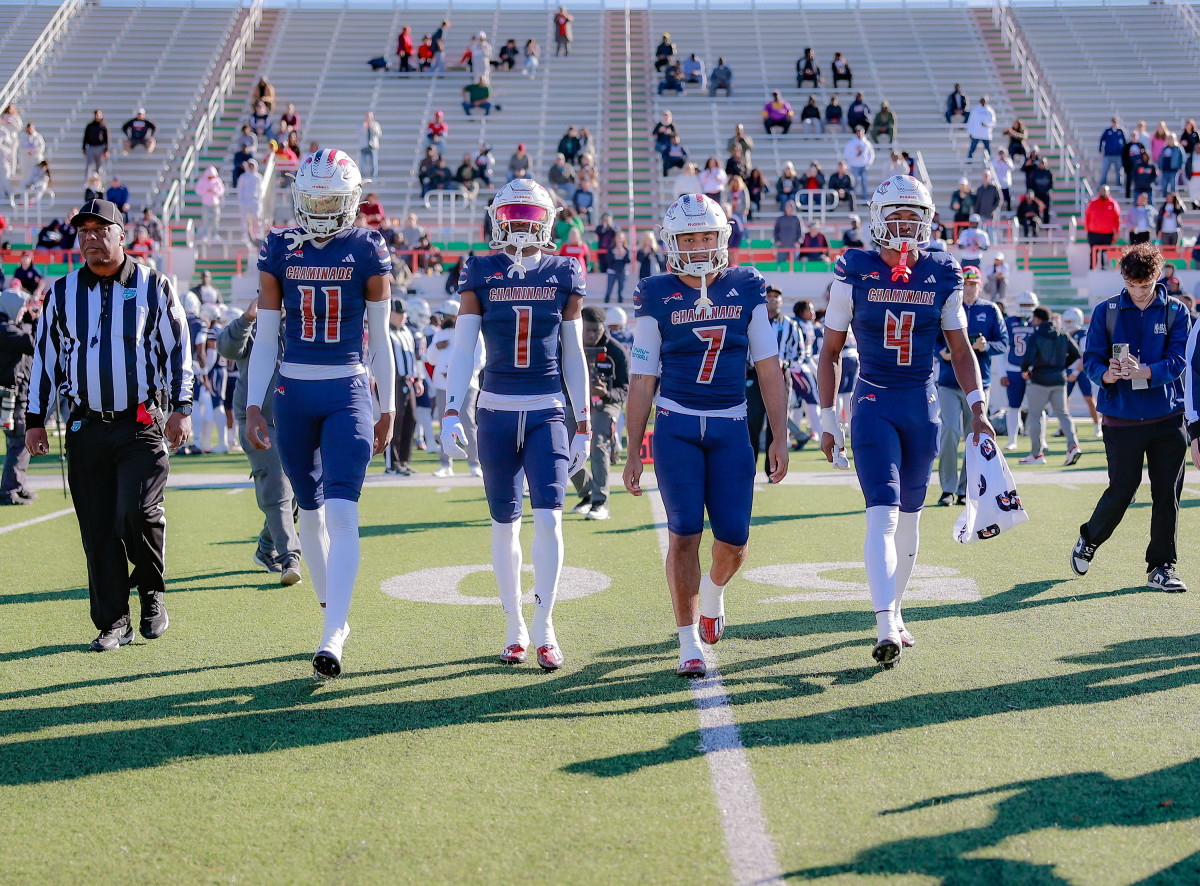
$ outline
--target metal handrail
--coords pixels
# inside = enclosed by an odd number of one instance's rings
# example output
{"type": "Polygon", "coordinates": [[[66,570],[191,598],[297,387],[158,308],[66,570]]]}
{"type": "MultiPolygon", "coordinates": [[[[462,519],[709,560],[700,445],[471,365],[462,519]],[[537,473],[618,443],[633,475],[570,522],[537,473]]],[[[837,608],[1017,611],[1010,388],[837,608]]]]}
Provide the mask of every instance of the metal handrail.
{"type": "Polygon", "coordinates": [[[254,39],[257,28],[262,19],[263,0],[252,0],[240,33],[233,43],[228,58],[215,79],[215,84],[203,113],[193,126],[194,136],[191,144],[184,154],[163,200],[161,219],[168,224],[180,217],[187,188],[195,169],[199,155],[206,145],[216,119],[223,113],[226,99],[231,91],[245,58],[245,52],[254,39]]]}
{"type": "Polygon", "coordinates": [[[1168,0],[1169,5],[1173,7],[1180,20],[1190,33],[1191,40],[1184,40],[1193,61],[1200,61],[1200,52],[1197,52],[1196,45],[1200,38],[1200,15],[1196,11],[1192,4],[1183,0],[1168,0]]]}
{"type": "Polygon", "coordinates": [[[0,109],[6,108],[25,87],[31,74],[35,71],[61,35],[72,17],[85,5],[84,0],[63,0],[60,6],[22,60],[16,67],[13,73],[0,91],[0,109]]]}
{"type": "Polygon", "coordinates": [[[634,150],[632,79],[630,2],[626,0],[624,7],[625,67],[626,137],[627,182],[626,180],[628,198],[627,213],[628,222],[632,227],[635,218],[634,157],[634,150]]]}

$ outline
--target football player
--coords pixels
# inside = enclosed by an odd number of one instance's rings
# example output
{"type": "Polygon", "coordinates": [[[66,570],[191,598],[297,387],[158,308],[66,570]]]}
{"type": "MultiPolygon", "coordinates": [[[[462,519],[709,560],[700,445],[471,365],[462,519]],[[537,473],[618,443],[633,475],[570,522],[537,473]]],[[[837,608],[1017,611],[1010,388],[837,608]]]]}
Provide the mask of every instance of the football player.
{"type": "Polygon", "coordinates": [[[773,437],[767,457],[770,481],[779,482],[787,473],[786,392],[775,332],[767,315],[767,283],[754,268],[728,268],[728,240],[732,229],[721,206],[704,195],[683,195],[667,209],[661,230],[670,273],[642,279],[635,293],[636,321],[627,416],[630,445],[623,481],[630,494],[641,495],[642,462],[639,451],[652,405],[656,405],[654,442],[657,482],[667,514],[669,537],[666,570],[680,642],[679,676],[703,677],[706,667],[700,641],[715,645],[724,633],[724,588],[746,559],[756,462],[747,427],[746,374],[747,354],[755,366],[773,437]],[[699,551],[706,510],[714,539],[711,571],[701,576],[699,551]]]}
{"type": "Polygon", "coordinates": [[[273,230],[263,243],[258,260],[260,287],[257,333],[248,368],[246,434],[253,447],[263,449],[273,445],[260,409],[277,361],[281,308],[285,314],[283,361],[279,368],[274,408],[280,457],[300,510],[298,528],[303,556],[324,615],[324,632],[313,662],[315,677],[329,679],[341,674],[344,643],[349,632],[347,618],[359,563],[358,501],[369,461],[389,444],[394,421],[394,359],[388,336],[391,268],[389,252],[378,231],[354,227],[363,181],[354,160],[339,150],[322,149],[304,158],[291,189],[298,227],[273,230]],[[364,349],[364,322],[370,363],[382,414],[372,428],[373,412],[364,349]]]}
{"type": "Polygon", "coordinates": [[[1040,304],[1037,295],[1029,290],[1021,293],[1016,299],[1013,311],[1005,320],[1009,341],[1005,376],[1001,380],[1001,385],[1006,388],[1008,405],[1006,419],[1009,441],[1004,449],[1014,452],[1018,447],[1021,425],[1021,408],[1027,384],[1021,372],[1021,363],[1026,350],[1028,338],[1033,334],[1034,328],[1031,324],[1032,312],[1040,304]]]}
{"type": "Polygon", "coordinates": [[[568,477],[585,463],[590,451],[588,366],[583,348],[581,310],[585,289],[584,269],[571,257],[549,255],[556,210],[548,191],[530,179],[517,179],[501,188],[488,209],[496,254],[471,258],[463,267],[459,287],[460,302],[447,383],[447,405],[441,428],[442,451],[463,458],[466,436],[459,416],[474,370],[474,357],[481,330],[484,337],[486,358],[483,385],[477,400],[478,447],[492,524],[492,556],[499,594],[508,624],[502,663],[524,663],[531,641],[539,664],[545,671],[561,668],[565,660],[554,631],[552,616],[563,558],[562,509],[568,477]],[[521,551],[522,479],[527,480],[533,513],[534,617],[531,637],[521,610],[521,551]],[[578,428],[569,443],[562,392],[564,380],[578,428]]]}
{"type": "MultiPolygon", "coordinates": [[[[1076,385],[1080,391],[1094,423],[1096,439],[1103,436],[1102,424],[1097,410],[1091,381],[1082,368],[1081,360],[1068,371],[1068,398],[1076,385]]],[[[1062,315],[1063,330],[1072,337],[1081,353],[1084,351],[1087,331],[1084,325],[1083,311],[1073,307],[1065,310],[1062,315]]]]}
{"type": "Polygon", "coordinates": [[[853,327],[859,355],[859,379],[855,389],[851,431],[857,475],[866,501],[865,565],[879,632],[872,656],[884,667],[892,667],[904,647],[915,644],[901,614],[902,596],[915,563],[919,541],[919,520],[938,447],[939,422],[933,365],[940,331],[950,351],[954,375],[971,409],[974,443],[980,434],[995,435],[985,413],[979,369],[966,333],[967,321],[962,304],[963,275],[957,262],[948,252],[927,251],[935,208],[927,188],[913,176],[896,175],[879,184],[870,203],[871,234],[880,251],[849,249],[838,260],[829,299],[818,376],[822,414],[822,450],[836,467],[846,467],[844,435],[834,408],[839,387],[840,361],[848,330],[853,327]]]}

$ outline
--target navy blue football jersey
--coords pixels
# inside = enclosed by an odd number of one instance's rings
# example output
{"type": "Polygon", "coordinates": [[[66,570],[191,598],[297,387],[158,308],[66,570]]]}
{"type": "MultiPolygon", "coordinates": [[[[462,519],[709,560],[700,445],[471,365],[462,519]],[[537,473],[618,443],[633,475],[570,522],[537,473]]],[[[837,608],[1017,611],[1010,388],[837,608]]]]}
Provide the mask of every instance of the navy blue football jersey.
{"type": "Polygon", "coordinates": [[[504,253],[472,258],[465,263],[460,276],[459,292],[472,291],[480,304],[486,359],[482,389],[495,394],[537,396],[562,392],[559,360],[560,328],[563,312],[572,296],[584,297],[586,284],[580,264],[570,257],[543,255],[537,266],[528,270],[524,276],[508,273],[515,265],[504,253]]]}
{"type": "Polygon", "coordinates": [[[1007,370],[1020,373],[1022,360],[1026,352],[1028,338],[1033,335],[1034,330],[1028,318],[1016,316],[1007,316],[1005,322],[1009,337],[1009,348],[1007,358],[1007,370]]]}
{"type": "Polygon", "coordinates": [[[391,255],[378,231],[364,228],[351,228],[337,235],[321,246],[307,240],[294,250],[288,250],[287,234],[298,229],[274,229],[262,243],[257,268],[277,278],[283,291],[284,361],[299,364],[328,365],[351,365],[363,362],[367,281],[372,277],[392,274],[391,255]]]}

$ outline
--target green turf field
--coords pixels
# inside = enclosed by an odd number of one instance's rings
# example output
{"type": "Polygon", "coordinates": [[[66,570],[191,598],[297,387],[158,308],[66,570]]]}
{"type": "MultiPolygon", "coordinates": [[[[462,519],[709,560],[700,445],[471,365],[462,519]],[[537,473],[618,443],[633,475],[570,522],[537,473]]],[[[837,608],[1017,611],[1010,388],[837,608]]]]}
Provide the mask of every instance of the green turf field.
{"type": "MultiPolygon", "coordinates": [[[[504,626],[499,606],[417,602],[383,593],[433,594],[434,581],[387,581],[420,570],[490,563],[490,532],[479,486],[427,484],[410,488],[370,485],[362,500],[362,556],[343,677],[328,686],[314,683],[308,662],[321,627],[309,584],[282,590],[251,564],[252,538],[261,524],[251,489],[172,490],[167,498],[170,629],[164,638],[99,656],[83,652],[92,636],[81,547],[71,513],[10,530],[70,506],[53,490],[29,508],[0,508],[4,641],[0,649],[0,792],[11,815],[0,848],[0,882],[40,884],[117,878],[137,883],[732,883],[721,816],[691,685],[675,677],[676,647],[651,501],[614,493],[610,522],[564,521],[571,589],[607,588],[559,603],[555,620],[568,665],[555,674],[497,664],[504,626]]],[[[793,455],[794,483],[758,490],[747,571],[729,586],[727,635],[715,651],[779,868],[787,882],[903,884],[1200,883],[1200,620],[1196,615],[1199,494],[1185,491],[1180,538],[1182,576],[1196,587],[1189,595],[1167,595],[1142,588],[1149,490],[1084,579],[1069,579],[1066,554],[1102,488],[1087,471],[1102,467],[1101,447],[1084,432],[1086,457],[1056,484],[1021,481],[1055,469],[1014,469],[1031,522],[991,542],[963,547],[949,539],[957,509],[928,508],[923,521],[920,565],[939,568],[905,599],[906,618],[919,643],[893,671],[878,671],[869,657],[875,629],[863,583],[861,495],[851,486],[813,485],[829,476],[811,451],[793,455]]],[[[178,459],[174,471],[240,474],[244,461],[229,456],[178,459]]],[[[493,588],[486,568],[462,579],[459,594],[486,598],[493,588]]]]}

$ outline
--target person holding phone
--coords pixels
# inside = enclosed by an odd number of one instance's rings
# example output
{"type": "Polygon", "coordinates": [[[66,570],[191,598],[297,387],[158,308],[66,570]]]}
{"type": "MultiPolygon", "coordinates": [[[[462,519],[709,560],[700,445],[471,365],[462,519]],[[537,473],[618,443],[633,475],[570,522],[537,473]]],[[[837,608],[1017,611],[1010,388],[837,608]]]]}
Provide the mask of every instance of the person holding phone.
{"type": "MultiPolygon", "coordinates": [[[[1115,531],[1140,486],[1144,462],[1147,467],[1151,487],[1152,509],[1150,539],[1146,554],[1148,587],[1170,592],[1186,592],[1186,584],[1176,575],[1178,514],[1188,440],[1184,424],[1185,353],[1196,346],[1189,336],[1190,312],[1158,282],[1165,260],[1157,247],[1146,242],[1129,248],[1118,266],[1126,285],[1121,293],[1098,304],[1094,309],[1083,354],[1083,370],[1098,388],[1097,409],[1102,417],[1109,483],[1089,520],[1083,524],[1069,560],[1076,575],[1086,574],[1097,550],[1115,531]]],[[[1188,403],[1188,413],[1195,420],[1196,407],[1188,403]]]]}

